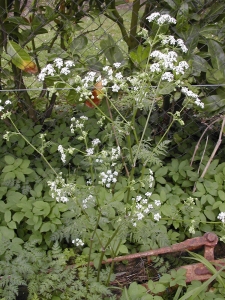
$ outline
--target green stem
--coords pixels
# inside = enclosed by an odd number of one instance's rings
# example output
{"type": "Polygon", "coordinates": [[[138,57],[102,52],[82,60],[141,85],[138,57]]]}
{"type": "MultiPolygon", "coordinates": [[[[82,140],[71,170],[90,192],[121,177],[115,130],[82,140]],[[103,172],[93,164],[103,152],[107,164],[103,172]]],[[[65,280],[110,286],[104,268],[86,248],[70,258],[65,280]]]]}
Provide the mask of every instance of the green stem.
{"type": "Polygon", "coordinates": [[[99,262],[98,269],[97,278],[97,282],[99,282],[101,268],[104,255],[105,251],[105,250],[109,245],[117,234],[119,230],[120,226],[119,228],[119,225],[113,234],[109,239],[104,248],[103,250],[102,248],[102,251],[99,262]]]}
{"type": "Polygon", "coordinates": [[[31,144],[27,138],[20,132],[10,116],[9,117],[9,118],[12,124],[17,132],[27,143],[29,145],[38,153],[49,167],[53,172],[57,177],[58,175],[57,173],[50,164],[45,157],[35,146],[31,144]]]}

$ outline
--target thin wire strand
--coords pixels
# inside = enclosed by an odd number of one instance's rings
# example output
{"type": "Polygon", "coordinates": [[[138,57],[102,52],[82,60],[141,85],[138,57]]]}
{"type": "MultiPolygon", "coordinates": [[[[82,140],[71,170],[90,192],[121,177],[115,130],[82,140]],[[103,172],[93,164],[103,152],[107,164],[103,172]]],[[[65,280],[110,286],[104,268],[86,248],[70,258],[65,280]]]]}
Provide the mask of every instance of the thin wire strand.
{"type": "MultiPolygon", "coordinates": [[[[51,91],[52,88],[28,88],[26,89],[1,89],[0,92],[13,92],[30,91],[43,91],[41,90],[51,91]]],[[[221,87],[225,86],[225,84],[206,84],[202,85],[190,85],[193,87],[221,87]]],[[[74,88],[54,88],[54,90],[74,90],[74,88]]],[[[150,86],[153,88],[157,88],[157,86],[150,86]]],[[[106,87],[107,89],[111,89],[111,87],[106,87]]],[[[90,90],[92,89],[91,87],[90,90]]]]}

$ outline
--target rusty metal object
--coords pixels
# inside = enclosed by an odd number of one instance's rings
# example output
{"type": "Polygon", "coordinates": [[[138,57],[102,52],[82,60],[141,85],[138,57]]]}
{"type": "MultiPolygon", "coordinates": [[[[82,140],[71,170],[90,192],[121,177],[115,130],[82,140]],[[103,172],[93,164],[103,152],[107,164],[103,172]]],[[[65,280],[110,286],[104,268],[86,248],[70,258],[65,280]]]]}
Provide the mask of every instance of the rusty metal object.
{"type": "Polygon", "coordinates": [[[218,242],[218,238],[216,234],[208,232],[209,233],[205,233],[202,237],[198,237],[190,239],[188,239],[183,242],[166,247],[157,249],[155,250],[151,250],[143,252],[131,254],[130,255],[120,256],[113,258],[108,259],[102,262],[102,264],[113,263],[111,262],[116,262],[133,259],[146,257],[155,256],[162,254],[166,254],[176,252],[183,252],[189,250],[189,251],[197,249],[203,246],[205,246],[204,257],[208,260],[213,260],[214,258],[214,248],[218,242]]]}
{"type": "MultiPolygon", "coordinates": [[[[204,264],[200,263],[195,264],[189,265],[188,265],[180,267],[179,269],[181,268],[186,269],[186,282],[189,283],[193,281],[194,280],[202,281],[206,281],[208,279],[212,276],[212,273],[206,268],[204,264]]],[[[218,260],[211,260],[210,263],[211,263],[216,267],[214,268],[218,270],[222,267],[225,266],[225,259],[222,259],[218,260]]]]}
{"type": "MultiPolygon", "coordinates": [[[[225,259],[218,260],[214,260],[214,249],[218,242],[218,238],[216,234],[208,232],[203,235],[202,237],[198,237],[186,240],[185,241],[171,246],[153,250],[122,256],[117,257],[108,259],[102,262],[104,264],[123,261],[126,260],[133,260],[139,258],[147,257],[149,262],[151,256],[156,256],[161,254],[165,254],[177,252],[183,252],[188,251],[195,250],[203,246],[204,246],[204,256],[207,260],[213,264],[216,264],[215,268],[218,270],[223,266],[225,266],[225,259]]],[[[198,264],[194,264],[181,267],[177,269],[183,268],[186,269],[186,282],[188,283],[194,280],[204,281],[210,278],[212,274],[205,266],[205,265],[201,263],[196,263],[198,264]]]]}

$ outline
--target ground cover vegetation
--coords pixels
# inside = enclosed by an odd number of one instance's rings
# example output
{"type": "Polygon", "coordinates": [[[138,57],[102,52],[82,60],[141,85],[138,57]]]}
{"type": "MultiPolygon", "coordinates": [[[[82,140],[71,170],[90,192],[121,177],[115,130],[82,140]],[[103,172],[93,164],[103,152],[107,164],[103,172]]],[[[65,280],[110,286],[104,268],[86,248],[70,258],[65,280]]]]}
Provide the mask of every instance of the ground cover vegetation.
{"type": "Polygon", "coordinates": [[[31,3],[16,1],[0,1],[4,17],[1,23],[1,100],[0,107],[1,121],[0,200],[0,299],[15,299],[20,286],[28,286],[29,299],[146,299],[222,299],[225,292],[223,268],[219,272],[202,257],[195,255],[194,259],[203,261],[214,275],[203,285],[196,281],[186,286],[184,270],[168,272],[175,266],[174,260],[161,257],[152,258],[159,279],[156,283],[150,273],[146,288],[134,280],[124,287],[112,285],[116,278],[113,264],[102,264],[105,260],[121,255],[160,248],[212,231],[218,235],[221,243],[225,241],[225,197],[224,186],[225,166],[223,149],[215,156],[217,150],[223,148],[224,116],[224,4],[220,1],[165,1],[146,3],[135,1],[129,4],[132,9],[129,22],[124,23],[124,10],[119,7],[120,2],[110,1],[65,1],[46,3],[35,1],[31,3]],[[107,28],[106,19],[117,24],[123,46],[109,33],[103,37],[97,33],[99,28],[107,28]],[[92,52],[93,42],[89,37],[93,31],[100,40],[92,52]],[[84,27],[88,17],[88,26],[91,19],[96,24],[92,27],[84,27]],[[42,42],[42,35],[49,36],[49,40],[42,42]],[[32,86],[40,92],[28,90],[32,86]],[[204,134],[208,134],[207,140],[203,140],[204,134]],[[218,84],[213,88],[207,84],[218,84]],[[114,291],[120,291],[119,297],[114,291]]]}

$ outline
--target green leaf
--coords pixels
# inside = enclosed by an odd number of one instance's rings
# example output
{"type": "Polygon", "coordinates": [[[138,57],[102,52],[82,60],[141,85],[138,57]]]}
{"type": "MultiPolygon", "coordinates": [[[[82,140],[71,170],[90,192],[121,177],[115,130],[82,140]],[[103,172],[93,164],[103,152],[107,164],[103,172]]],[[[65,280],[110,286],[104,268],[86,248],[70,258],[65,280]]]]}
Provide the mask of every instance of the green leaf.
{"type": "Polygon", "coordinates": [[[50,222],[46,222],[45,224],[44,222],[40,229],[40,232],[47,232],[51,231],[51,223],[50,222]]]}
{"type": "Polygon", "coordinates": [[[11,221],[7,223],[7,226],[11,229],[17,229],[16,223],[13,221],[11,221]]]}
{"type": "Polygon", "coordinates": [[[218,193],[219,198],[224,201],[225,201],[225,192],[221,190],[219,190],[218,193]]]}
{"type": "Polygon", "coordinates": [[[8,41],[7,44],[7,52],[10,56],[12,58],[12,62],[15,66],[24,71],[28,73],[35,74],[36,74],[38,70],[36,65],[32,60],[28,53],[18,44],[12,41],[8,41]]]}
{"type": "Polygon", "coordinates": [[[210,210],[204,210],[204,213],[207,218],[212,221],[215,221],[216,217],[214,212],[210,210]]]}
{"type": "Polygon", "coordinates": [[[47,216],[50,212],[51,208],[49,204],[43,201],[37,201],[33,203],[34,209],[33,207],[33,212],[34,214],[47,216]]]}
{"type": "Polygon", "coordinates": [[[7,210],[4,215],[5,222],[7,223],[11,221],[11,211],[9,210],[7,210]]]}
{"type": "Polygon", "coordinates": [[[70,50],[72,54],[76,53],[77,51],[84,50],[84,49],[87,45],[88,44],[88,40],[86,36],[84,35],[80,35],[80,36],[75,38],[71,43],[69,47],[70,47],[70,50]]]}
{"type": "Polygon", "coordinates": [[[118,253],[120,253],[124,254],[129,253],[128,248],[124,245],[120,245],[119,248],[118,253]]]}
{"type": "Polygon", "coordinates": [[[103,52],[111,65],[113,65],[113,63],[120,62],[121,62],[124,60],[122,51],[120,49],[117,44],[114,40],[111,35],[108,34],[107,39],[105,40],[101,40],[100,45],[100,46],[103,51],[103,52]]]}
{"type": "Polygon", "coordinates": [[[2,235],[3,236],[8,239],[13,239],[15,235],[14,230],[12,229],[7,228],[9,227],[4,226],[0,226],[0,232],[2,235]]]}
{"type": "Polygon", "coordinates": [[[25,177],[23,173],[19,171],[16,170],[14,171],[17,178],[18,179],[23,182],[25,182],[25,177]]]}
{"type": "Polygon", "coordinates": [[[5,162],[10,165],[14,163],[15,161],[15,159],[11,156],[8,155],[4,157],[5,162]]]}
{"type": "Polygon", "coordinates": [[[213,66],[213,68],[221,71],[224,77],[225,77],[224,63],[225,59],[225,55],[223,49],[218,42],[215,41],[211,39],[208,42],[208,50],[211,58],[211,62],[213,66]]]}
{"type": "Polygon", "coordinates": [[[5,173],[10,172],[15,170],[15,168],[13,164],[12,165],[8,165],[3,168],[2,172],[5,173]]]}
{"type": "Polygon", "coordinates": [[[169,94],[175,90],[176,86],[176,84],[174,83],[170,83],[166,82],[168,83],[162,83],[160,86],[159,91],[158,89],[158,94],[163,95],[165,95],[169,94]]]}
{"type": "Polygon", "coordinates": [[[15,173],[13,172],[9,172],[5,174],[7,175],[4,176],[4,181],[12,180],[15,179],[15,173]]]}
{"type": "Polygon", "coordinates": [[[43,188],[43,184],[41,183],[39,183],[35,185],[34,190],[36,194],[36,197],[39,198],[41,197],[43,188]]]}
{"type": "Polygon", "coordinates": [[[22,212],[17,212],[13,215],[13,219],[12,217],[13,221],[14,221],[18,223],[19,224],[23,218],[24,217],[24,213],[22,212]]]}

